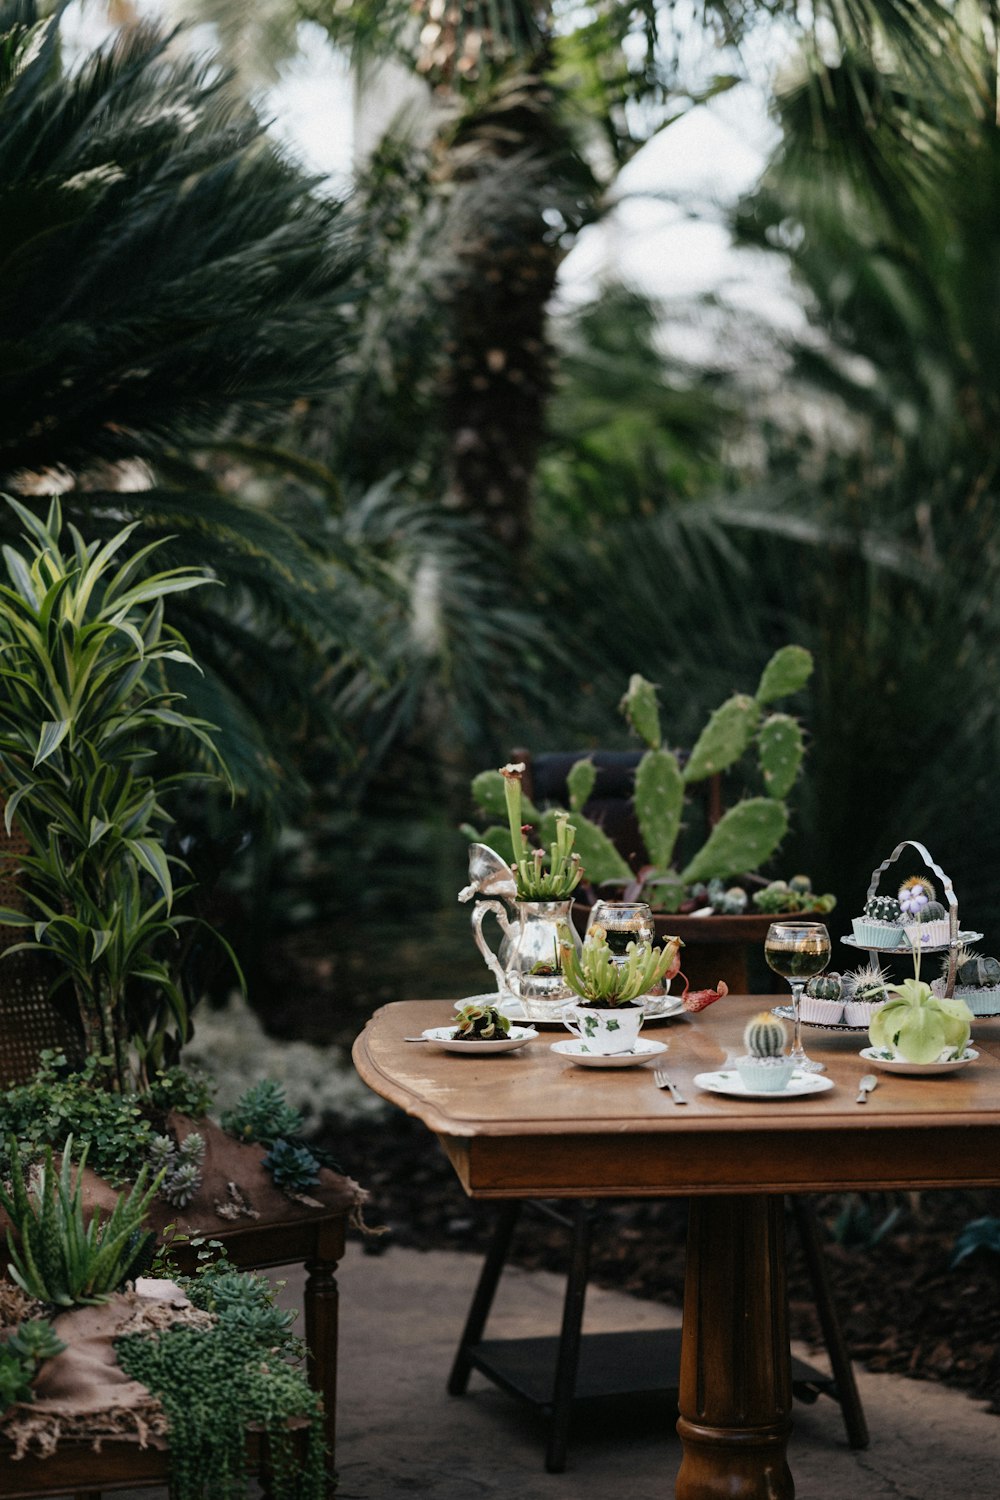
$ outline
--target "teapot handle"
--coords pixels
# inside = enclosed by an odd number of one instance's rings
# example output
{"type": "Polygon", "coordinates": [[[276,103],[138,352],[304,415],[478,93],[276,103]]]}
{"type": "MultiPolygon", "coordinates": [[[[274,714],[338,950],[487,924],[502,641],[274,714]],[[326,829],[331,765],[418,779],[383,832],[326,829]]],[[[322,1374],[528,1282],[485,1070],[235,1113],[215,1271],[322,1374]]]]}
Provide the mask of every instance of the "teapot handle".
{"type": "Polygon", "coordinates": [[[507,989],[507,982],[504,972],[496,955],[490,948],[483,934],[482,927],[487,912],[493,913],[505,935],[510,935],[511,926],[506,909],[500,901],[492,899],[479,899],[472,910],[471,919],[475,943],[488,967],[496,979],[499,991],[503,994],[507,989]]]}

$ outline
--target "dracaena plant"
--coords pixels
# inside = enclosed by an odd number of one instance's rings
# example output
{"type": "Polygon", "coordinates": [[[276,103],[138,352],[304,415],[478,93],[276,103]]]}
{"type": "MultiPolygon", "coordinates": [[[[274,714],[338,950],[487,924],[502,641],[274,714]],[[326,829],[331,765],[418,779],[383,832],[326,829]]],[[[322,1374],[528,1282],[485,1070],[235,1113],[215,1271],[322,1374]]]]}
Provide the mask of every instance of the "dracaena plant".
{"type": "Polygon", "coordinates": [[[53,993],[67,987],[74,997],[87,1055],[103,1059],[111,1087],[146,1086],[152,1070],[163,1065],[168,1044],[187,1039],[190,1010],[181,977],[185,927],[196,921],[174,905],[190,885],[175,887],[174,872],[185,868],[164,842],[172,820],[164,802],[178,782],[193,776],[224,775],[208,723],[185,713],[182,699],[166,687],[161,667],[168,660],[196,669],[182,638],[165,623],[164,599],[212,581],[204,571],[186,568],[153,573],[148,564],[159,543],[128,551],[135,524],[126,526],[106,543],[86,542],[73,525],[63,530],[59,501],[52,502],[44,521],[16,500],[8,500],[24,527],[24,546],[2,548],[10,583],[0,586],[0,780],[8,834],[15,820],[28,845],[27,854],[3,853],[16,863],[24,910],[0,909],[0,922],[31,934],[6,950],[35,949],[49,961],[53,993]],[[155,753],[167,733],[183,740],[197,769],[167,776],[157,773],[155,753]]]}

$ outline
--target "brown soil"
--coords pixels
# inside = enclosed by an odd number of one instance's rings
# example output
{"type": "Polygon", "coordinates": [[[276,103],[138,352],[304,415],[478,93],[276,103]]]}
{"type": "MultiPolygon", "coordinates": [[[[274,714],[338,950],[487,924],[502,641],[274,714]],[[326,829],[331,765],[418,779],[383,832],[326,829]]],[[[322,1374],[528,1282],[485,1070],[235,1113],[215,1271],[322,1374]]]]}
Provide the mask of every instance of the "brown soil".
{"type": "MultiPolygon", "coordinates": [[[[956,1236],[971,1219],[1000,1214],[1000,1191],[831,1196],[815,1200],[828,1237],[827,1261],[840,1318],[852,1355],[871,1369],[944,1382],[990,1402],[990,1410],[1000,1412],[1000,1257],[981,1250],[951,1269],[956,1236]]],[[[395,1112],[384,1125],[330,1127],[322,1141],[344,1170],[372,1192],[367,1222],[386,1226],[386,1234],[365,1242],[367,1252],[377,1254],[388,1245],[482,1251],[493,1223],[490,1207],[468,1201],[440,1149],[424,1127],[395,1112]]],[[[595,1236],[591,1275],[598,1284],[679,1306],[684,1274],[685,1205],[682,1200],[605,1203],[595,1236]]],[[[512,1258],[528,1268],[564,1269],[569,1248],[566,1231],[533,1214],[522,1217],[512,1258]]],[[[789,1235],[791,1321],[793,1334],[820,1348],[819,1328],[795,1233],[789,1235]]]]}

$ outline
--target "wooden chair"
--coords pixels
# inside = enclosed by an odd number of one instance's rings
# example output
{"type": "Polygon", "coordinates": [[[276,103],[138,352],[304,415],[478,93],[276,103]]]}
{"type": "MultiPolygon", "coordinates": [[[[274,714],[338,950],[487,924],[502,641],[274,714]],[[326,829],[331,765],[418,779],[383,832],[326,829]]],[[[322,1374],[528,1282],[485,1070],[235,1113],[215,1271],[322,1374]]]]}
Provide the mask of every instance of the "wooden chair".
{"type": "MultiPolygon", "coordinates": [[[[464,1395],[473,1369],[549,1414],[545,1467],[550,1472],[562,1472],[566,1466],[573,1403],[602,1396],[676,1395],[679,1381],[679,1336],[674,1330],[583,1335],[583,1319],[596,1208],[591,1200],[580,1200],[564,1212],[550,1204],[534,1202],[530,1206],[564,1226],[570,1235],[570,1254],[559,1337],[486,1341],[485,1327],[525,1202],[506,1202],[499,1211],[447,1385],[449,1395],[464,1395]]],[[[814,1402],[821,1393],[831,1395],[840,1405],[849,1445],[859,1450],[869,1444],[867,1424],[829,1284],[818,1221],[810,1198],[791,1197],[791,1214],[799,1234],[833,1378],[793,1361],[793,1388],[798,1399],[814,1402]]],[[[645,853],[631,803],[632,780],[641,752],[571,752],[536,756],[520,748],[511,757],[525,764],[524,789],[532,800],[566,803],[566,777],[575,760],[592,758],[599,771],[586,813],[599,822],[634,869],[641,865],[645,853]]],[[[713,776],[707,785],[704,813],[710,828],[723,812],[721,778],[713,776]]]]}

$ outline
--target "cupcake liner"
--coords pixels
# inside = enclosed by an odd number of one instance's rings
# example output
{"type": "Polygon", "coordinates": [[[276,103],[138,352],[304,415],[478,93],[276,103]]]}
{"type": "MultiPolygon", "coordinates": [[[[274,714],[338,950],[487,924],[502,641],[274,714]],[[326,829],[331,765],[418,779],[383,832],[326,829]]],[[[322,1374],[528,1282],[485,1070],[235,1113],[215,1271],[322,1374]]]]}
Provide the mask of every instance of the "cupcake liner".
{"type": "MultiPolygon", "coordinates": [[[[981,1017],[1000,1015],[1000,986],[989,986],[979,987],[956,985],[954,992],[954,998],[963,1000],[974,1016],[981,1017]]],[[[945,996],[946,982],[943,977],[930,982],[933,992],[940,997],[945,996]]]]}
{"type": "Polygon", "coordinates": [[[852,919],[853,933],[856,942],[862,945],[883,948],[897,947],[903,938],[904,930],[901,926],[863,917],[852,919]]]}
{"type": "Polygon", "coordinates": [[[792,1059],[786,1056],[771,1058],[758,1058],[748,1055],[737,1059],[736,1068],[745,1087],[754,1090],[778,1092],[786,1087],[795,1068],[792,1059]]]}
{"type": "Polygon", "coordinates": [[[829,1000],[803,995],[800,1001],[800,1015],[802,1019],[827,1024],[834,1024],[840,1021],[844,1007],[842,1000],[829,1000]]]}
{"type": "Polygon", "coordinates": [[[903,929],[904,943],[921,947],[946,945],[950,940],[950,924],[948,918],[943,918],[924,923],[907,923],[903,929]]]}
{"type": "Polygon", "coordinates": [[[844,1006],[844,1020],[846,1024],[854,1026],[868,1026],[875,1012],[881,1009],[886,1001],[872,1002],[849,1001],[844,1006]]]}

